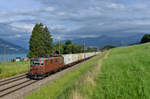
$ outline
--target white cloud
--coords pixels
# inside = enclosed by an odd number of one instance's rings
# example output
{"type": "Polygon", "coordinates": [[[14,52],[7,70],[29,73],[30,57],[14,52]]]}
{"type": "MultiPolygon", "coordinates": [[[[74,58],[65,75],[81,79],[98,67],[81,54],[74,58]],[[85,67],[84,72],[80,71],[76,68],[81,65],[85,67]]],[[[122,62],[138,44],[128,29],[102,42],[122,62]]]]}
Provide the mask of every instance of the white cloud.
{"type": "Polygon", "coordinates": [[[65,28],[65,26],[63,25],[54,25],[49,27],[52,29],[55,30],[61,30],[65,28]]]}
{"type": "Polygon", "coordinates": [[[56,9],[53,7],[48,7],[43,9],[46,11],[54,11],[56,9]]]}
{"type": "Polygon", "coordinates": [[[12,26],[12,30],[20,32],[30,32],[31,33],[34,26],[34,24],[30,24],[18,23],[12,23],[11,26],[12,26]]]}
{"type": "Polygon", "coordinates": [[[34,25],[32,24],[28,25],[24,25],[23,27],[26,31],[31,32],[32,32],[34,25]]]}
{"type": "Polygon", "coordinates": [[[124,5],[113,3],[109,4],[106,6],[109,8],[120,9],[124,9],[126,7],[124,5]]]}
{"type": "Polygon", "coordinates": [[[16,34],[17,35],[8,36],[9,39],[13,39],[22,37],[22,35],[16,34]]]}
{"type": "Polygon", "coordinates": [[[65,16],[65,12],[58,12],[57,15],[63,16],[64,14],[65,16]]]}

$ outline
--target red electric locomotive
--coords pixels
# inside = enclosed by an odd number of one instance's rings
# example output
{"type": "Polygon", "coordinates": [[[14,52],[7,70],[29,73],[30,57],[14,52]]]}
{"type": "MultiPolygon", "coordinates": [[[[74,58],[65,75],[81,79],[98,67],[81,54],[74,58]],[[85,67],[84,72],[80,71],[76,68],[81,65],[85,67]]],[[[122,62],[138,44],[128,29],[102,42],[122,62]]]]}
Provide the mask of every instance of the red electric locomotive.
{"type": "Polygon", "coordinates": [[[40,79],[46,76],[47,76],[53,72],[54,72],[64,67],[64,58],[61,56],[51,56],[53,57],[43,58],[33,58],[29,61],[31,62],[30,65],[31,63],[29,74],[28,72],[28,77],[34,79],[40,79]]]}

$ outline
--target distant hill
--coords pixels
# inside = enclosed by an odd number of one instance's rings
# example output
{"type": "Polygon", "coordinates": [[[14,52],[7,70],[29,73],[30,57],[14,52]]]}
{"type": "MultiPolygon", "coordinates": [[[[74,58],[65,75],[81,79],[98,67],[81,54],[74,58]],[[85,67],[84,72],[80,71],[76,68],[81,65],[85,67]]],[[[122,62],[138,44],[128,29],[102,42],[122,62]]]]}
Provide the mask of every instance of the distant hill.
{"type": "Polygon", "coordinates": [[[98,37],[92,38],[86,38],[80,39],[82,38],[72,40],[73,42],[79,44],[83,44],[83,40],[87,41],[86,42],[86,45],[89,46],[97,46],[101,48],[102,48],[106,45],[121,46],[125,46],[137,43],[139,43],[144,34],[139,34],[135,35],[126,37],[114,37],[103,35],[98,37]]]}
{"type": "Polygon", "coordinates": [[[28,53],[26,52],[29,51],[24,48],[17,45],[11,43],[7,41],[0,39],[0,54],[15,54],[18,53],[16,54],[28,53]]]}

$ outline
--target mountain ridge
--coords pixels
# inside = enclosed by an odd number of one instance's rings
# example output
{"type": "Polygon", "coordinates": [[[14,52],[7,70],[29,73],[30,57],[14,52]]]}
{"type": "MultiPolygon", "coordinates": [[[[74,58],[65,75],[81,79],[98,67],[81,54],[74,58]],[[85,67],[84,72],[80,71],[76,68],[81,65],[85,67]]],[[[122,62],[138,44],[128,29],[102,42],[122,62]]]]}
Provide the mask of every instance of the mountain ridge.
{"type": "MultiPolygon", "coordinates": [[[[106,45],[119,46],[126,46],[132,44],[139,43],[144,34],[137,34],[137,35],[122,37],[115,37],[104,35],[92,38],[87,37],[89,38],[81,38],[72,40],[72,42],[83,45],[83,40],[85,40],[86,44],[86,46],[96,46],[102,48],[106,45]]],[[[65,42],[64,40],[63,42],[65,42]]]]}
{"type": "Polygon", "coordinates": [[[28,51],[28,50],[20,46],[9,42],[0,38],[0,54],[14,54],[18,53],[16,54],[27,53],[28,51]]]}

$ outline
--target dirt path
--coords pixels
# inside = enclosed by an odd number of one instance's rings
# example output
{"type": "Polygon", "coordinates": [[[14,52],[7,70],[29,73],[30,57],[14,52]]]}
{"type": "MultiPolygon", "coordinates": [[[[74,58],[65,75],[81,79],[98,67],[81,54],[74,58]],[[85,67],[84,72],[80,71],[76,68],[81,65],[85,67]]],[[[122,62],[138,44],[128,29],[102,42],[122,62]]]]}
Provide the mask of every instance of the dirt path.
{"type": "MultiPolygon", "coordinates": [[[[69,95],[69,99],[88,99],[89,98],[87,94],[85,94],[85,91],[83,95],[78,89],[80,88],[87,89],[87,93],[89,93],[89,88],[90,89],[94,88],[95,86],[96,88],[96,80],[95,80],[98,76],[99,72],[101,71],[102,61],[108,57],[109,53],[109,51],[107,51],[105,55],[101,58],[99,60],[97,63],[97,64],[91,71],[87,72],[87,74],[80,80],[82,81],[80,81],[75,84],[76,88],[73,90],[72,91],[70,97],[69,95]]],[[[92,93],[92,89],[91,92],[90,93],[92,93]]]]}
{"type": "Polygon", "coordinates": [[[102,62],[102,61],[108,57],[109,53],[109,51],[107,51],[105,55],[102,59],[99,60],[98,65],[97,67],[101,68],[102,62]]]}

